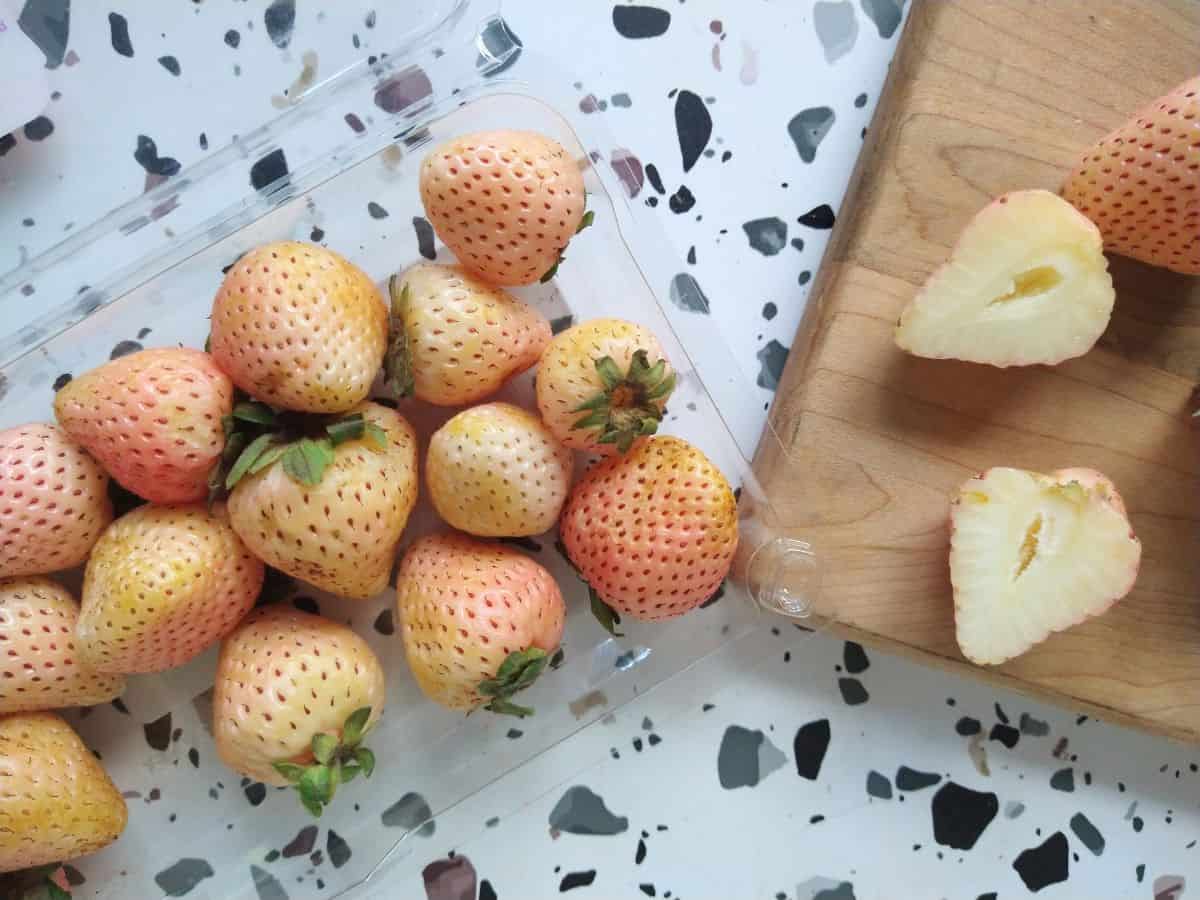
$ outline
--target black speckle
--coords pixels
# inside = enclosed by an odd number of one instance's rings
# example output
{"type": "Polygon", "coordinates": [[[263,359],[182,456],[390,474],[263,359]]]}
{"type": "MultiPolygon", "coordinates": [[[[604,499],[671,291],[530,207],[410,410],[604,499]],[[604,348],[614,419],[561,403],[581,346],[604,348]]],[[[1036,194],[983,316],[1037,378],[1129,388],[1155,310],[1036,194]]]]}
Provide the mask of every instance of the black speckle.
{"type": "Polygon", "coordinates": [[[793,238],[790,242],[791,246],[797,250],[802,252],[804,249],[804,243],[803,239],[799,238],[793,238]]]}
{"type": "MultiPolygon", "coordinates": [[[[288,895],[274,875],[255,865],[250,865],[250,871],[252,880],[256,890],[258,900],[288,900],[288,895]]],[[[268,854],[267,862],[272,862],[271,854],[268,854]]],[[[278,858],[277,850],[272,852],[278,858]]]]}
{"type": "Polygon", "coordinates": [[[994,703],[994,710],[999,721],[1005,724],[1010,724],[1010,719],[998,702],[994,703]]]}
{"type": "Polygon", "coordinates": [[[857,95],[854,101],[854,106],[857,108],[863,108],[866,104],[868,98],[866,93],[861,93],[857,95]]]}
{"type": "Polygon", "coordinates": [[[147,174],[169,177],[178,173],[181,167],[179,161],[170,157],[159,157],[155,141],[146,135],[138,135],[134,158],[147,174]]]}
{"type": "Polygon", "coordinates": [[[23,129],[24,136],[30,141],[37,142],[41,141],[50,136],[54,130],[54,124],[47,116],[40,115],[26,124],[23,129]]]}
{"type": "Polygon", "coordinates": [[[905,765],[901,765],[897,770],[895,781],[896,787],[903,791],[917,791],[934,785],[941,781],[941,776],[936,773],[922,771],[913,769],[905,765]]]}
{"type": "Polygon", "coordinates": [[[695,277],[688,273],[678,273],[671,281],[669,291],[669,297],[673,304],[686,311],[708,315],[710,310],[708,300],[695,277]]]}
{"type": "Polygon", "coordinates": [[[433,88],[428,76],[423,69],[417,66],[411,66],[380,84],[374,95],[374,103],[381,109],[391,114],[398,113],[431,95],[433,88]]]}
{"type": "Polygon", "coordinates": [[[949,781],[940,788],[933,798],[931,806],[934,836],[939,844],[961,850],[970,850],[997,814],[999,806],[996,794],[989,792],[978,792],[949,781]]]}
{"type": "Polygon", "coordinates": [[[1102,855],[1106,843],[1104,838],[1100,832],[1083,813],[1080,812],[1071,817],[1070,824],[1071,829],[1076,836],[1094,856],[1102,855]]]}
{"type": "Polygon", "coordinates": [[[199,754],[198,749],[193,747],[188,750],[188,757],[189,761],[195,769],[199,767],[199,754]]]}
{"type": "Polygon", "coordinates": [[[1145,864],[1138,864],[1135,868],[1135,873],[1138,884],[1143,882],[1145,871],[1145,864]]]}
{"type": "Polygon", "coordinates": [[[768,302],[764,304],[762,311],[762,317],[770,322],[778,313],[777,306],[772,302],[768,302]]]}
{"type": "Polygon", "coordinates": [[[522,730],[514,728],[509,728],[505,735],[509,739],[514,740],[522,737],[524,732],[522,730]]]}
{"type": "Polygon", "coordinates": [[[264,861],[268,863],[272,863],[279,859],[281,854],[278,850],[272,848],[264,857],[264,861]]]}
{"type": "Polygon", "coordinates": [[[644,862],[647,854],[647,847],[644,839],[639,838],[635,853],[635,864],[640,865],[644,862]]]}
{"type": "Polygon", "coordinates": [[[366,131],[366,127],[359,116],[352,112],[344,115],[344,120],[351,129],[356,133],[362,133],[366,131]]]}
{"type": "Polygon", "coordinates": [[[636,737],[632,740],[632,744],[636,752],[641,752],[643,749],[643,742],[640,737],[636,737]]]}
{"type": "Polygon", "coordinates": [[[817,814],[810,816],[809,821],[810,824],[817,824],[825,820],[825,816],[820,814],[817,814]]]}
{"type": "Polygon", "coordinates": [[[281,147],[271,151],[260,158],[250,168],[250,181],[255,190],[262,190],[288,175],[289,170],[285,154],[281,147]]]}
{"type": "Polygon", "coordinates": [[[294,608],[300,611],[313,615],[321,615],[320,608],[315,598],[306,595],[302,595],[293,598],[291,602],[294,608]]]}
{"type": "Polygon", "coordinates": [[[802,286],[806,285],[811,279],[811,271],[805,270],[800,272],[797,280],[799,285],[802,286]]]}
{"type": "Polygon", "coordinates": [[[836,116],[830,107],[823,106],[806,109],[794,116],[787,125],[787,129],[802,160],[806,163],[814,162],[818,147],[834,124],[836,116]]]}
{"type": "Polygon", "coordinates": [[[295,19],[295,0],[273,0],[264,13],[264,22],[269,38],[276,47],[282,49],[287,47],[291,40],[295,19]]]}
{"type": "Polygon", "coordinates": [[[846,671],[853,675],[861,674],[869,668],[870,662],[862,646],[854,641],[846,641],[843,650],[843,661],[846,671]]]}
{"type": "Polygon", "coordinates": [[[170,73],[174,76],[178,77],[181,73],[181,67],[176,57],[172,55],[165,55],[158,58],[159,64],[170,73]]]}
{"type": "Polygon", "coordinates": [[[779,253],[787,244],[787,223],[777,217],[768,217],[748,221],[742,224],[742,228],[745,233],[752,248],[765,256],[773,256],[779,253]]]}
{"type": "Polygon", "coordinates": [[[1050,885],[1060,883],[1067,880],[1069,874],[1068,843],[1064,834],[1058,830],[1037,847],[1029,848],[1021,852],[1014,861],[1012,865],[1029,891],[1036,892],[1050,885]]]}
{"type": "Polygon", "coordinates": [[[686,257],[687,264],[695,265],[697,260],[695,245],[691,245],[686,257]]]}
{"type": "Polygon", "coordinates": [[[875,25],[881,38],[889,38],[895,33],[901,21],[903,0],[861,0],[861,5],[864,12],[875,25]]]}
{"type": "Polygon", "coordinates": [[[793,748],[798,775],[809,780],[815,780],[818,776],[831,739],[830,723],[828,719],[821,719],[803,725],[798,729],[793,742],[793,748]]]}
{"type": "Polygon", "coordinates": [[[346,841],[331,828],[327,834],[326,850],[334,868],[340,868],[351,858],[352,852],[350,847],[346,841]]]}
{"type": "Polygon", "coordinates": [[[665,194],[665,187],[656,166],[652,163],[647,163],[644,168],[645,175],[654,190],[659,194],[665,194]]]}
{"type": "Polygon", "coordinates": [[[891,799],[893,795],[892,786],[887,777],[876,771],[872,770],[868,774],[866,782],[866,789],[869,796],[879,799],[891,799]]]}
{"type": "Polygon", "coordinates": [[[172,728],[171,715],[169,712],[152,722],[144,725],[144,735],[147,743],[153,750],[164,751],[169,747],[172,728]]]}
{"type": "Polygon", "coordinates": [[[161,890],[169,897],[181,897],[186,895],[205,879],[212,877],[215,873],[211,866],[206,860],[193,858],[184,858],[156,874],[154,880],[161,890]]]}
{"type": "MultiPolygon", "coordinates": [[[[320,850],[315,850],[309,857],[310,864],[315,867],[321,865],[324,859],[324,853],[320,850]]],[[[232,825],[227,827],[232,827],[232,825]]]]}
{"type": "Polygon", "coordinates": [[[240,44],[241,37],[239,32],[235,29],[228,29],[224,35],[224,42],[230,47],[236,49],[240,44]]]}
{"type": "Polygon", "coordinates": [[[314,225],[311,230],[310,235],[310,242],[318,243],[324,240],[325,236],[325,231],[318,226],[314,225]]]}
{"type": "Polygon", "coordinates": [[[674,118],[681,154],[683,172],[689,172],[702,153],[712,134],[713,123],[706,106],[699,96],[688,90],[680,90],[675,99],[674,118]]]}
{"type": "Polygon", "coordinates": [[[500,822],[500,817],[493,816],[484,821],[485,827],[492,828],[497,826],[500,822]]]}
{"type": "Polygon", "coordinates": [[[1056,790],[1067,792],[1073,792],[1075,789],[1074,773],[1073,768],[1067,767],[1054,772],[1050,779],[1050,787],[1056,790]]]}
{"type": "Polygon", "coordinates": [[[393,609],[390,605],[381,611],[374,621],[373,626],[378,633],[388,636],[393,635],[395,631],[393,609]]]}
{"type": "Polygon", "coordinates": [[[1009,724],[997,723],[992,728],[989,734],[989,740],[1001,742],[1006,748],[1013,749],[1017,744],[1020,737],[1020,731],[1009,724]]]}
{"type": "Polygon", "coordinates": [[[58,376],[53,383],[52,387],[55,392],[59,391],[71,381],[73,376],[69,373],[63,373],[58,376]]]}
{"type": "Polygon", "coordinates": [[[669,28],[671,17],[668,11],[651,6],[629,5],[620,4],[613,7],[612,20],[616,31],[625,38],[636,39],[657,37],[665,33],[669,28]]]}
{"type": "Polygon", "coordinates": [[[557,335],[573,325],[574,318],[571,314],[553,318],[550,322],[551,330],[553,335],[557,335]]]}
{"type": "Polygon", "coordinates": [[[692,209],[695,203],[695,199],[693,195],[686,185],[681,185],[677,191],[669,198],[668,203],[670,209],[677,214],[682,214],[692,209]]]}
{"type": "Polygon", "coordinates": [[[835,215],[831,207],[827,204],[820,204],[797,219],[800,224],[819,230],[831,229],[835,223],[835,215]]]}
{"type": "Polygon", "coordinates": [[[1133,816],[1131,824],[1135,833],[1140,833],[1144,827],[1144,820],[1139,816],[1133,816]]]}
{"type": "Polygon", "coordinates": [[[435,235],[430,222],[422,216],[413,216],[412,222],[418,245],[418,251],[423,258],[430,260],[436,259],[435,235]]]}
{"type": "Polygon", "coordinates": [[[661,743],[662,739],[657,733],[652,733],[648,735],[647,740],[648,744],[652,747],[656,746],[661,743]]]}
{"type": "MultiPolygon", "coordinates": [[[[789,355],[789,349],[773,338],[757,352],[756,357],[760,362],[760,371],[756,380],[757,386],[774,391],[777,387],[789,355]]],[[[866,690],[857,679],[839,679],[839,686],[847,703],[864,702],[867,698],[866,690]],[[861,696],[861,700],[851,701],[847,696],[847,689],[842,686],[842,682],[852,682],[855,687],[851,686],[852,696],[861,696]]]]}
{"type": "Polygon", "coordinates": [[[577,888],[591,885],[595,881],[596,873],[595,869],[583,871],[567,873],[561,880],[559,888],[560,892],[565,892],[577,888]]]}
{"type": "Polygon", "coordinates": [[[314,825],[306,825],[296,835],[282,850],[282,856],[288,859],[308,855],[313,850],[318,832],[318,827],[314,825]]]}
{"type": "Polygon", "coordinates": [[[982,728],[980,721],[972,717],[964,716],[956,722],[955,729],[958,734],[965,737],[974,735],[980,732],[982,728]]]}
{"type": "Polygon", "coordinates": [[[702,711],[706,712],[710,711],[715,708],[715,705],[711,703],[703,703],[702,706],[702,711]]]}
{"type": "MultiPolygon", "coordinates": [[[[838,686],[845,704],[852,706],[859,705],[868,701],[869,695],[862,683],[856,678],[843,677],[838,679],[838,686]]],[[[778,376],[776,376],[772,390],[778,383],[778,376]]]]}
{"type": "Polygon", "coordinates": [[[12,148],[16,146],[16,140],[12,133],[7,133],[9,134],[0,135],[0,158],[7,154],[12,148]]]}
{"type": "Polygon", "coordinates": [[[497,900],[497,895],[490,882],[486,879],[481,879],[479,886],[479,900],[497,900]]]}
{"type": "Polygon", "coordinates": [[[252,782],[244,787],[244,792],[247,799],[251,806],[257,807],[265,800],[266,792],[266,786],[260,782],[252,782]]]}
{"type": "Polygon", "coordinates": [[[371,200],[367,205],[368,212],[371,218],[377,220],[387,218],[389,214],[387,210],[376,202],[371,200]]]}
{"type": "Polygon", "coordinates": [[[131,42],[126,17],[111,11],[108,16],[110,28],[110,39],[113,50],[120,55],[130,58],[134,57],[134,50],[131,42]]]}
{"type": "Polygon", "coordinates": [[[640,891],[645,895],[651,897],[656,897],[656,890],[653,883],[642,883],[638,885],[640,891]]]}

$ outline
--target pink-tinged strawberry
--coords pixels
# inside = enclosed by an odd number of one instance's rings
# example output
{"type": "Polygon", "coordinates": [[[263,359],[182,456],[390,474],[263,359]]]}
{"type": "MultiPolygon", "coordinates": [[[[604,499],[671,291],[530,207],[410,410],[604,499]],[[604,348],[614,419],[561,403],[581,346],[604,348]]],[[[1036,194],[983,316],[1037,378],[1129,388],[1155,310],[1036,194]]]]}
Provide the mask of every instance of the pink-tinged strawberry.
{"type": "Polygon", "coordinates": [[[264,431],[243,450],[224,481],[231,490],[227,506],[231,524],[252,552],[270,565],[329,592],[346,597],[368,599],[386,589],[397,545],[416,500],[418,490],[416,434],[409,422],[389,407],[367,402],[310,436],[300,431],[290,433],[287,421],[264,426],[269,429],[279,425],[283,431],[264,431]]]}
{"type": "Polygon", "coordinates": [[[1195,76],[1140,110],[1133,118],[1090,149],[1062,187],[1063,196],[1098,225],[1107,250],[1185,274],[1200,274],[1200,76],[1195,76]]]}
{"type": "Polygon", "coordinates": [[[0,577],[42,574],[73,567],[83,562],[112,517],[107,474],[94,459],[53,425],[31,424],[0,431],[0,577]]]}
{"type": "Polygon", "coordinates": [[[675,384],[675,374],[656,337],[645,327],[619,319],[594,319],[574,326],[555,336],[542,357],[537,376],[536,392],[539,411],[550,431],[568,448],[603,454],[627,451],[636,438],[655,433],[675,384]]]}
{"type": "Polygon", "coordinates": [[[227,273],[213,303],[210,345],[213,357],[238,387],[263,402],[289,410],[333,414],[349,410],[365,399],[382,364],[387,341],[388,309],[379,291],[364,272],[339,255],[319,246],[295,242],[279,242],[258,247],[241,257],[227,273]]]}
{"type": "Polygon", "coordinates": [[[425,473],[431,501],[443,519],[452,527],[480,537],[519,537],[540,534],[552,528],[567,496],[573,472],[573,453],[560,444],[535,414],[508,403],[489,403],[464,410],[445,423],[430,439],[425,473]]]}
{"type": "Polygon", "coordinates": [[[1104,332],[1113,309],[1115,293],[1097,227],[1062,198],[1045,190],[1020,190],[999,197],[973,217],[960,236],[946,263],[937,268],[903,311],[895,332],[895,344],[914,355],[931,358],[951,358],[1001,367],[1040,364],[1053,365],[1088,352],[1104,332]]]}
{"type": "Polygon", "coordinates": [[[70,727],[58,716],[48,711],[0,715],[0,874],[71,860],[96,851],[115,841],[125,828],[128,812],[123,798],[99,762],[70,727]]]}
{"type": "Polygon", "coordinates": [[[993,468],[964,483],[951,503],[950,573],[954,591],[956,638],[965,657],[978,664],[995,665],[1018,656],[1051,635],[1104,612],[1132,590],[1140,566],[1141,545],[1133,533],[1123,501],[1110,480],[1094,469],[1065,469],[1046,475],[1013,468],[993,468]]]}
{"type": "Polygon", "coordinates": [[[588,470],[572,490],[560,521],[560,534],[569,559],[602,602],[619,613],[641,620],[669,619],[682,615],[712,596],[726,577],[738,544],[737,501],[723,474],[701,451],[680,438],[657,436],[638,441],[627,454],[603,460],[588,470]]]}
{"type": "Polygon", "coordinates": [[[264,569],[230,527],[221,507],[210,512],[203,504],[139,507],[116,520],[99,539],[86,566],[80,617],[76,626],[76,645],[80,660],[98,671],[130,674],[162,671],[186,663],[231,631],[253,606],[263,583],[264,569]]]}
{"type": "Polygon", "coordinates": [[[65,588],[45,577],[0,579],[0,714],[78,706],[87,706],[108,702],[123,693],[126,681],[121,675],[100,673],[82,662],[75,645],[75,631],[80,606],[65,588]]]}
{"type": "Polygon", "coordinates": [[[420,263],[389,280],[392,304],[391,333],[385,367],[388,383],[396,396],[411,396],[442,406],[466,405],[481,400],[498,390],[505,381],[535,365],[552,337],[549,323],[539,312],[504,291],[480,281],[458,267],[420,263]]]}
{"type": "Polygon", "coordinates": [[[233,384],[207,353],[183,347],[146,350],[118,358],[71,380],[56,394],[54,406],[58,422],[67,435],[87,449],[123,487],[154,503],[184,503],[204,498],[208,473],[219,457],[224,443],[222,420],[233,407],[233,384]]]}
{"type": "Polygon", "coordinates": [[[255,610],[222,644],[213,698],[213,730],[219,755],[225,764],[242,775],[276,786],[295,785],[305,808],[318,817],[340,785],[361,774],[371,776],[376,757],[360,742],[381,717],[385,701],[385,676],[380,662],[365,641],[345,625],[283,605],[269,605],[255,610]]]}
{"type": "Polygon", "coordinates": [[[466,268],[489,283],[506,286],[529,284],[552,277],[563,252],[574,235],[591,222],[591,213],[585,215],[586,193],[578,164],[561,144],[543,135],[525,131],[492,131],[465,135],[436,146],[422,161],[419,178],[422,202],[435,232],[466,268]]]}
{"type": "Polygon", "coordinates": [[[552,661],[562,639],[566,609],[557,583],[543,567],[514,549],[452,533],[429,535],[413,544],[402,561],[397,580],[397,608],[408,665],[423,692],[432,700],[453,710],[469,711],[483,706],[493,712],[524,716],[534,711],[513,702],[513,696],[531,684],[552,661]]]}

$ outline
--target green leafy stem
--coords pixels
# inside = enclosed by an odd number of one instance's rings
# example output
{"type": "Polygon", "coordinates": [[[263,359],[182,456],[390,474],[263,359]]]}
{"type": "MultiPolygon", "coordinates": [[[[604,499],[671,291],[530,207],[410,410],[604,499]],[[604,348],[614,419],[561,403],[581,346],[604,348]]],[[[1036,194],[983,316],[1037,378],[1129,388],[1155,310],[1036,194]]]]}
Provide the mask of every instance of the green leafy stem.
{"type": "Polygon", "coordinates": [[[256,474],[279,461],[290,477],[299,483],[311,486],[319,483],[328,467],[335,459],[334,449],[346,442],[365,438],[381,451],[388,446],[388,435],[379,425],[366,420],[362,413],[328,416],[278,411],[263,403],[248,399],[238,399],[231,413],[221,419],[225,435],[225,445],[222,455],[210,473],[208,483],[210,504],[230,491],[246,476],[256,474]]]}
{"type": "Polygon", "coordinates": [[[572,425],[574,429],[598,432],[598,443],[616,445],[619,452],[626,453],[637,438],[656,433],[663,414],[661,406],[675,389],[676,373],[667,370],[667,361],[661,358],[651,366],[646,350],[634,351],[627,371],[623,372],[609,355],[596,359],[594,365],[603,389],[574,409],[574,413],[585,413],[572,425]]]}
{"type": "MultiPolygon", "coordinates": [[[[560,253],[554,264],[539,279],[540,283],[546,283],[553,279],[556,274],[559,267],[565,259],[565,248],[560,253]]],[[[595,219],[595,215],[593,211],[586,209],[575,232],[576,235],[592,225],[595,219]]]]}
{"type": "Polygon", "coordinates": [[[511,698],[534,683],[547,667],[558,668],[563,658],[563,651],[560,647],[552,656],[537,646],[510,653],[499,668],[495,676],[479,683],[477,691],[490,700],[483,708],[492,712],[524,718],[534,713],[534,709],[514,703],[511,698]]]}
{"type": "Polygon", "coordinates": [[[303,807],[315,817],[320,817],[325,807],[331,803],[340,785],[351,781],[359,775],[370,778],[375,768],[376,762],[373,752],[360,744],[369,731],[368,723],[372,707],[362,707],[350,714],[345,721],[340,736],[323,732],[314,735],[311,742],[311,751],[315,762],[307,766],[288,762],[273,762],[273,768],[297,789],[303,807]]]}

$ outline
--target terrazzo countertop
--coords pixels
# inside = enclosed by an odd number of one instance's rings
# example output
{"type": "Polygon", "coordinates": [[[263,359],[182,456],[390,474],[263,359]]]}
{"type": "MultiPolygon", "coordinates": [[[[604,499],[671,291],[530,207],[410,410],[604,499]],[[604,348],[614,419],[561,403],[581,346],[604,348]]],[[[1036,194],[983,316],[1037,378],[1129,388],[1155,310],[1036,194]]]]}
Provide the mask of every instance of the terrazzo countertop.
{"type": "MultiPolygon", "coordinates": [[[[1140,735],[770,619],[683,672],[414,830],[358,896],[462,900],[559,896],[843,900],[882,898],[1128,897],[1179,900],[1200,881],[1200,750],[1140,735]]],[[[658,0],[651,6],[595,0],[550,6],[537,0],[505,0],[503,14],[523,41],[570,73],[574,117],[603,116],[615,146],[588,148],[618,172],[640,215],[657,218],[673,242],[678,274],[660,289],[682,315],[707,316],[734,351],[745,384],[736,409],[725,410],[748,451],[757,438],[903,23],[902,0],[658,0]]],[[[406,28],[400,4],[291,2],[29,0],[20,24],[46,54],[53,97],[44,115],[0,142],[0,271],[7,271],[278,113],[294,90],[394,45],[406,28]]],[[[355,844],[326,826],[298,823],[294,841],[238,861],[261,900],[330,896],[323,876],[353,855],[355,844]]],[[[215,864],[200,846],[181,856],[165,835],[148,868],[157,875],[127,895],[220,898],[205,887],[215,864]]],[[[170,721],[143,729],[163,767],[187,765],[190,735],[171,734],[170,721]]],[[[421,823],[439,800],[409,792],[389,803],[377,828],[421,823]]],[[[130,788],[133,815],[203,816],[170,796],[130,788]]],[[[263,803],[262,785],[243,786],[247,809],[263,803]]],[[[263,177],[262,161],[246,160],[247,178],[263,177]]],[[[84,880],[75,896],[94,896],[99,886],[84,880]]],[[[518,743],[536,719],[507,733],[518,743]]],[[[349,128],[371,110],[347,110],[349,128]]]]}

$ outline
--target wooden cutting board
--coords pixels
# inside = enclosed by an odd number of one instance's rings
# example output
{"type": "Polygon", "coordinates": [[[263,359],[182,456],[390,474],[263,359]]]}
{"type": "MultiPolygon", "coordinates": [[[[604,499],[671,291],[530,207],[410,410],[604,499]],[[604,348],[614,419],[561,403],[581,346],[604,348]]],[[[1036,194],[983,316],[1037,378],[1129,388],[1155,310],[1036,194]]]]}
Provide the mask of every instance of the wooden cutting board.
{"type": "Polygon", "coordinates": [[[1018,188],[1057,188],[1082,151],[1152,98],[1200,71],[1200,4],[1191,0],[1094,0],[1066,3],[1037,0],[925,0],[914,7],[852,185],[780,385],[770,421],[780,441],[763,440],[755,464],[785,533],[811,541],[825,568],[816,612],[851,637],[1147,730],[1200,742],[1200,430],[1189,423],[1190,396],[1200,372],[1200,281],[1112,257],[1118,300],[1110,327],[1096,350],[1062,366],[1008,369],[908,357],[892,345],[893,327],[903,306],[948,252],[965,222],[995,195],[1018,188]],[[997,464],[1047,471],[1068,466],[1094,467],[1113,477],[1127,504],[1144,553],[1136,591],[1105,615],[1054,637],[1005,667],[979,668],[964,661],[956,647],[948,569],[947,497],[970,475],[997,464]]]}

